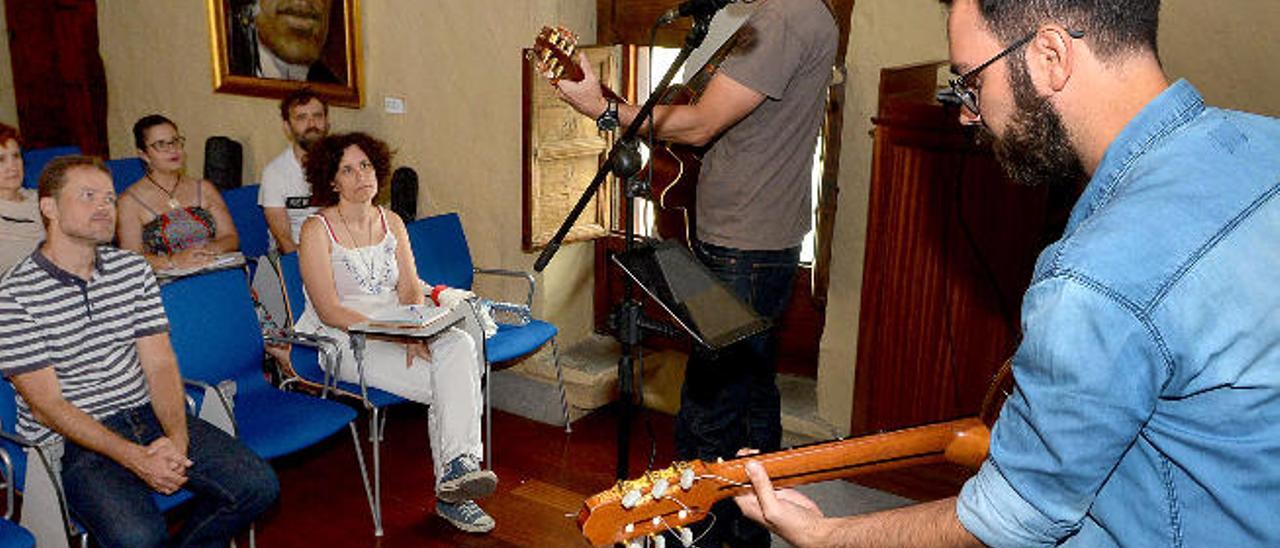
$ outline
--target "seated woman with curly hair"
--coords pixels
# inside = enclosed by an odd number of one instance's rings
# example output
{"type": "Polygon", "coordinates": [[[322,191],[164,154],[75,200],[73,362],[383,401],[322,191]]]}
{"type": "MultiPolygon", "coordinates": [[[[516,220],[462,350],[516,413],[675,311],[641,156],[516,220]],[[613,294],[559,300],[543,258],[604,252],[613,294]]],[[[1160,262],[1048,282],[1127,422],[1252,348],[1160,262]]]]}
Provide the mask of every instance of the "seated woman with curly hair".
{"type": "MultiPolygon", "coordinates": [[[[327,136],[309,148],[303,171],[313,190],[313,204],[323,207],[303,223],[300,236],[299,262],[307,298],[306,309],[295,327],[298,331],[337,338],[344,353],[339,379],[350,382],[358,381],[346,331],[351,325],[368,320],[380,312],[402,306],[424,304],[423,283],[419,280],[404,223],[397,215],[372,203],[390,172],[390,153],[386,144],[361,132],[327,136]]],[[[483,365],[479,342],[458,328],[451,328],[425,343],[404,344],[373,340],[367,341],[364,363],[367,384],[428,405],[428,430],[436,481],[437,513],[459,529],[470,532],[488,532],[495,523],[472,499],[490,495],[497,486],[496,474],[480,469],[482,400],[480,382],[483,365]]]]}

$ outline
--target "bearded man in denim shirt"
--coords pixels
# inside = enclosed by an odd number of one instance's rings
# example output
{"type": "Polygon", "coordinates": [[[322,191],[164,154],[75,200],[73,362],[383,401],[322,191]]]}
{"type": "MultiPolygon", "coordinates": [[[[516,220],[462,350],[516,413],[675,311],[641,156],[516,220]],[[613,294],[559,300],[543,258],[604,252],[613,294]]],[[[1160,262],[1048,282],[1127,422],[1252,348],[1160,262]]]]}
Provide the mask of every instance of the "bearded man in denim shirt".
{"type": "Polygon", "coordinates": [[[737,500],[745,512],[797,545],[893,545],[1092,546],[1280,546],[1280,353],[1280,246],[1280,120],[1207,107],[1190,82],[1168,83],[1156,54],[1159,0],[943,0],[948,5],[953,99],[962,104],[961,121],[990,133],[998,159],[1014,179],[1041,184],[1086,184],[1061,239],[1042,252],[1021,308],[1024,338],[1013,361],[1016,386],[993,429],[989,458],[956,498],[865,516],[826,518],[794,491],[773,491],[761,466],[747,465],[756,491],[737,500]]]}

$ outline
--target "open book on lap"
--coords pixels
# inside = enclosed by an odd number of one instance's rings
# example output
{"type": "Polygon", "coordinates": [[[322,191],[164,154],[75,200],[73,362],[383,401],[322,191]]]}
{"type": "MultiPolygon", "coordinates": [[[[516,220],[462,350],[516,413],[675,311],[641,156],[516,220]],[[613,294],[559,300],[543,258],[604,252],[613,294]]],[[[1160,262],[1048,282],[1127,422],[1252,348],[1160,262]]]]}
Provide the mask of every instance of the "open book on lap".
{"type": "Polygon", "coordinates": [[[397,335],[411,337],[427,337],[435,334],[462,318],[452,313],[454,309],[423,305],[405,305],[403,306],[389,307],[376,314],[367,321],[351,325],[348,331],[355,333],[397,335]]]}

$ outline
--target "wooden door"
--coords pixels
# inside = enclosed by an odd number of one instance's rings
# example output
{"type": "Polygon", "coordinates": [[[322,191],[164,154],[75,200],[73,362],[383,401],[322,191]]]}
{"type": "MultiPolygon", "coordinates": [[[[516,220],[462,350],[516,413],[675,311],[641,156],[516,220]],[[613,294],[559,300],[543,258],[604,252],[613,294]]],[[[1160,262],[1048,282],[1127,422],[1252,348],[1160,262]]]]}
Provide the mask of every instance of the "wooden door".
{"type": "Polygon", "coordinates": [[[1039,251],[1060,233],[1071,198],[1042,187],[1029,187],[1007,181],[987,147],[976,145],[971,133],[957,124],[955,113],[933,102],[938,64],[884,71],[880,114],[875,120],[875,138],[851,428],[853,435],[976,414],[992,374],[1017,345],[1018,309],[1039,251]]]}

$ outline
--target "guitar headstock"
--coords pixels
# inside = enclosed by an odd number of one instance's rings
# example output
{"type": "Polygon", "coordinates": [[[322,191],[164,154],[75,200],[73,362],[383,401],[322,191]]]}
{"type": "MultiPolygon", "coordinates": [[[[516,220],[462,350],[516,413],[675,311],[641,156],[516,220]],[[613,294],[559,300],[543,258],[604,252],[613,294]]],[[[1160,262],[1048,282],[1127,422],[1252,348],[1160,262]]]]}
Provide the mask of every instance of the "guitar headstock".
{"type": "Polygon", "coordinates": [[[678,462],[665,469],[649,472],[638,478],[619,482],[615,487],[588,498],[578,516],[579,527],[588,541],[597,546],[628,542],[633,539],[657,536],[670,530],[688,546],[693,544],[692,531],[686,526],[704,519],[715,502],[732,495],[737,484],[713,474],[704,462],[696,461],[678,462]]]}
{"type": "Polygon", "coordinates": [[[544,26],[536,38],[533,49],[527,57],[534,65],[539,74],[554,83],[563,78],[572,81],[580,81],[583,77],[583,72],[576,59],[578,39],[577,35],[564,27],[554,27],[544,26]]]}

